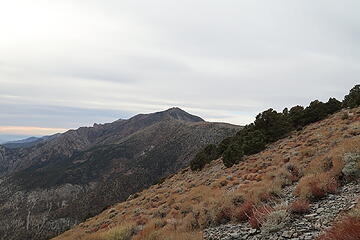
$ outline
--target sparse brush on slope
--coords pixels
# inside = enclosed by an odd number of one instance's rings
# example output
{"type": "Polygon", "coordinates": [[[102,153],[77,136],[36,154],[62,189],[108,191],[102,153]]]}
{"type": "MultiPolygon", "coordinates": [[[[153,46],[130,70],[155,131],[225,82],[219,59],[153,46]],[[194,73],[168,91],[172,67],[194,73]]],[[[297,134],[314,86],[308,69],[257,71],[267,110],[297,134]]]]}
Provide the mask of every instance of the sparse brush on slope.
{"type": "Polygon", "coordinates": [[[342,103],[334,98],[330,98],[328,102],[324,103],[318,100],[312,101],[309,106],[305,108],[301,106],[294,106],[289,111],[286,107],[283,112],[279,113],[271,108],[257,115],[255,122],[246,126],[238,132],[236,136],[224,139],[219,145],[205,148],[191,161],[190,165],[192,170],[201,170],[206,164],[222,156],[225,167],[230,167],[242,160],[243,155],[249,155],[257,153],[265,149],[265,145],[276,141],[288,135],[293,130],[299,129],[311,123],[324,119],[329,115],[339,111],[342,107],[347,108],[353,108],[360,105],[360,85],[356,85],[351,89],[349,94],[345,96],[345,98],[342,103]],[[208,151],[210,147],[212,151],[208,151]]]}
{"type": "Polygon", "coordinates": [[[324,234],[320,236],[317,240],[356,240],[360,239],[360,217],[358,216],[350,216],[338,222],[332,227],[324,234]]]}
{"type": "Polygon", "coordinates": [[[293,222],[287,219],[301,218],[308,211],[312,212],[315,204],[311,202],[314,198],[298,198],[295,203],[288,206],[278,207],[281,202],[288,201],[284,194],[289,194],[292,188],[292,184],[300,180],[300,193],[304,196],[308,196],[309,182],[318,187],[321,191],[337,193],[337,187],[352,179],[345,177],[343,170],[346,163],[344,156],[358,152],[360,144],[359,131],[360,108],[344,110],[325,119],[305,127],[300,131],[294,132],[288,137],[267,146],[265,150],[257,154],[244,157],[243,161],[229,168],[224,167],[220,159],[213,161],[202,171],[181,171],[166,179],[160,184],[155,185],[127,201],[113,207],[118,214],[114,217],[107,211],[77,227],[68,233],[58,237],[57,240],[69,240],[76,239],[71,237],[81,233],[85,240],[91,240],[91,236],[108,229],[99,227],[110,221],[111,225],[123,224],[123,222],[135,222],[142,231],[138,232],[134,239],[190,239],[201,239],[201,231],[226,222],[236,223],[249,221],[263,232],[272,232],[281,231],[293,222]],[[345,112],[349,114],[349,119],[342,120],[341,116],[345,112]]]}

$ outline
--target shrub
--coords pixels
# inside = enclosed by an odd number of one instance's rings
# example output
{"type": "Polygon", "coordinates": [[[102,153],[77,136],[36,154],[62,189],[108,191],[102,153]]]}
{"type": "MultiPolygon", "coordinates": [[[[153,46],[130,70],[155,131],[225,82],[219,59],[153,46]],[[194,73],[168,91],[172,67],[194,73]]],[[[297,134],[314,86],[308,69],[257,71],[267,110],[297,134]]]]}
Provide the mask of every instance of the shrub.
{"type": "Polygon", "coordinates": [[[214,220],[217,225],[223,224],[228,222],[231,221],[232,213],[232,208],[225,206],[226,207],[221,207],[216,214],[214,220]]]}
{"type": "Polygon", "coordinates": [[[292,175],[289,177],[292,182],[293,182],[297,181],[300,177],[301,175],[299,169],[293,164],[289,163],[285,165],[286,170],[292,175]]]}
{"type": "Polygon", "coordinates": [[[289,215],[287,211],[284,209],[278,209],[280,210],[275,210],[266,215],[265,220],[262,224],[261,227],[261,231],[264,232],[276,232],[284,228],[287,223],[289,219],[289,215]]]}
{"type": "Polygon", "coordinates": [[[233,215],[232,215],[234,220],[238,222],[242,222],[248,220],[251,215],[253,211],[254,203],[250,201],[247,201],[242,204],[234,209],[233,211],[233,215]]]}
{"type": "Polygon", "coordinates": [[[155,230],[154,225],[153,227],[152,225],[145,228],[138,234],[132,239],[137,240],[162,240],[162,239],[159,233],[155,230]]]}
{"type": "Polygon", "coordinates": [[[344,219],[343,220],[336,223],[325,233],[323,235],[319,236],[317,240],[356,240],[360,239],[360,217],[353,216],[349,216],[344,219]]]}
{"type": "Polygon", "coordinates": [[[342,172],[346,177],[351,178],[356,178],[360,176],[360,166],[359,168],[360,160],[360,153],[345,153],[343,159],[345,164],[343,169],[342,172]]]}
{"type": "Polygon", "coordinates": [[[207,227],[211,226],[213,218],[212,220],[211,210],[210,212],[207,208],[202,208],[197,217],[197,220],[200,228],[203,229],[207,228],[207,227]]]}
{"type": "Polygon", "coordinates": [[[310,208],[310,204],[308,200],[299,199],[292,203],[289,208],[289,212],[293,214],[303,214],[308,213],[310,208]]]}
{"type": "Polygon", "coordinates": [[[321,188],[318,184],[313,184],[311,185],[310,186],[310,194],[309,198],[313,200],[318,200],[324,197],[326,194],[325,190],[321,188]]]}
{"type": "Polygon", "coordinates": [[[238,194],[232,193],[234,194],[230,194],[231,203],[235,206],[239,206],[243,204],[244,204],[245,200],[243,195],[242,194],[238,194]]]}
{"type": "Polygon", "coordinates": [[[349,119],[349,114],[346,112],[344,112],[341,117],[342,120],[346,120],[349,119]]]}
{"type": "Polygon", "coordinates": [[[252,214],[249,219],[249,223],[253,229],[254,228],[259,229],[266,220],[266,218],[274,209],[271,207],[265,205],[258,208],[254,208],[252,214]]]}
{"type": "Polygon", "coordinates": [[[326,172],[326,173],[315,174],[311,174],[301,178],[295,190],[295,194],[303,199],[313,200],[314,201],[318,200],[322,198],[328,193],[333,193],[337,190],[338,184],[335,178],[330,172],[326,172]]]}
{"type": "Polygon", "coordinates": [[[198,222],[194,216],[193,214],[188,214],[182,221],[184,226],[184,230],[188,232],[191,231],[193,231],[199,228],[200,227],[198,222]]]}
{"type": "Polygon", "coordinates": [[[131,239],[135,232],[135,226],[133,225],[121,225],[116,227],[115,227],[106,232],[101,235],[101,239],[106,240],[131,240],[131,239]]]}

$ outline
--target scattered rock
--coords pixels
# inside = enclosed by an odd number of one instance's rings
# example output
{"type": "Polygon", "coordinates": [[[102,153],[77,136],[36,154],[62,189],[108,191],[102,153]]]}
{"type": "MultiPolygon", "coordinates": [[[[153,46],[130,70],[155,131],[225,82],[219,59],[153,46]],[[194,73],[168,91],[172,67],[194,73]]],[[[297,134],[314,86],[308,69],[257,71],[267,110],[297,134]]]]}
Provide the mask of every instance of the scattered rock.
{"type": "MultiPolygon", "coordinates": [[[[360,192],[360,181],[354,182],[348,184],[341,189],[338,195],[329,195],[317,203],[312,204],[310,211],[310,213],[299,218],[299,216],[292,216],[291,218],[281,230],[277,232],[261,232],[260,230],[252,229],[248,223],[236,224],[228,224],[206,229],[203,232],[205,240],[244,239],[249,240],[263,240],[280,239],[285,240],[289,239],[294,240],[309,240],[314,239],[324,230],[331,226],[331,224],[341,211],[345,211],[355,206],[360,192]]],[[[282,193],[284,202],[291,203],[295,198],[292,193],[295,186],[291,186],[284,188],[282,193]]]]}

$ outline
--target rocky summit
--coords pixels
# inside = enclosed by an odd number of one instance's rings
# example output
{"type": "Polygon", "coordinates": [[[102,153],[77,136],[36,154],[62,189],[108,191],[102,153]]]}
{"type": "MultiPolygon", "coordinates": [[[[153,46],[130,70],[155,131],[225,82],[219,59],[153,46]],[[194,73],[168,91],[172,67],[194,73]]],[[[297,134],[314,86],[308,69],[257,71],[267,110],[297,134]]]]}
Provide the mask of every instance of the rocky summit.
{"type": "Polygon", "coordinates": [[[0,239],[18,240],[31,239],[47,239],[60,233],[96,214],[112,204],[126,200],[130,195],[143,189],[157,182],[163,177],[173,173],[186,166],[198,150],[209,143],[217,143],[225,137],[233,135],[239,130],[239,126],[228,124],[207,122],[178,108],[172,108],[165,111],[148,114],[139,114],[127,120],[120,120],[106,124],[96,124],[92,127],[82,127],[76,130],[71,130],[39,142],[33,146],[16,148],[0,147],[0,216],[8,216],[0,219],[0,239]]]}

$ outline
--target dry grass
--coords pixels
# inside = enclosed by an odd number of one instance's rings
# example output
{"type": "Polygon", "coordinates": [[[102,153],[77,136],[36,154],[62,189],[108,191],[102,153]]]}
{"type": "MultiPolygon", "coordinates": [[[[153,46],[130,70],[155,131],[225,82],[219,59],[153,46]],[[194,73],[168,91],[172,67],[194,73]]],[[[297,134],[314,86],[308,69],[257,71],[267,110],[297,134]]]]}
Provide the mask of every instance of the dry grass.
{"type": "Polygon", "coordinates": [[[239,222],[243,222],[248,220],[251,215],[253,211],[254,205],[254,203],[250,201],[247,201],[245,202],[239,206],[235,208],[234,208],[232,216],[234,220],[234,221],[239,222]]]}
{"type": "Polygon", "coordinates": [[[292,203],[289,207],[289,212],[293,214],[303,214],[308,213],[310,208],[310,204],[308,200],[299,199],[292,203]]]}
{"type": "Polygon", "coordinates": [[[335,193],[339,185],[336,180],[334,176],[330,173],[320,173],[318,174],[313,174],[303,177],[300,181],[295,190],[294,194],[302,199],[306,199],[314,201],[318,200],[322,198],[328,193],[335,193]]]}
{"type": "Polygon", "coordinates": [[[324,234],[320,236],[317,240],[359,240],[360,238],[360,217],[350,216],[349,216],[336,223],[324,234]]]}
{"type": "Polygon", "coordinates": [[[133,224],[124,224],[126,225],[121,225],[113,228],[105,232],[100,234],[99,238],[103,240],[131,240],[132,237],[135,232],[135,225],[133,224]]]}
{"type": "Polygon", "coordinates": [[[266,233],[267,232],[276,232],[284,228],[290,218],[289,214],[286,209],[282,208],[276,209],[276,208],[266,216],[264,221],[261,226],[261,231],[266,233]]]}
{"type": "Polygon", "coordinates": [[[267,216],[275,210],[273,208],[269,206],[263,205],[263,206],[254,208],[252,214],[249,219],[249,223],[253,229],[254,228],[259,229],[266,220],[267,216]]]}

